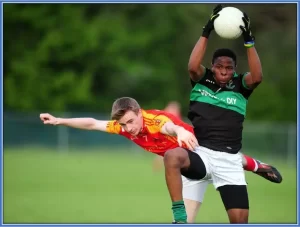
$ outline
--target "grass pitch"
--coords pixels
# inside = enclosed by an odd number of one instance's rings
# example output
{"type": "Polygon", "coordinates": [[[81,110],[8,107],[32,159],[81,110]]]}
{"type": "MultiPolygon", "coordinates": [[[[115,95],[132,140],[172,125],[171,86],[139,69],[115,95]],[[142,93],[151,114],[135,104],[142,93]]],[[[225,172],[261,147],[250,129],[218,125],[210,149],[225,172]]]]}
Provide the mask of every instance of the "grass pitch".
{"type": "MultiPolygon", "coordinates": [[[[12,150],[5,149],[4,154],[4,223],[172,223],[171,204],[164,178],[163,171],[155,173],[152,170],[153,155],[147,154],[136,155],[131,153],[124,153],[104,148],[95,152],[89,152],[85,151],[64,153],[51,152],[44,149],[12,150]]],[[[272,163],[280,170],[283,176],[283,182],[279,184],[274,184],[250,172],[246,173],[250,203],[250,210],[249,223],[296,223],[297,186],[296,179],[296,168],[287,166],[280,162],[272,163]]],[[[204,201],[197,218],[197,223],[228,223],[227,215],[225,211],[218,192],[210,185],[206,193],[204,201]]]]}

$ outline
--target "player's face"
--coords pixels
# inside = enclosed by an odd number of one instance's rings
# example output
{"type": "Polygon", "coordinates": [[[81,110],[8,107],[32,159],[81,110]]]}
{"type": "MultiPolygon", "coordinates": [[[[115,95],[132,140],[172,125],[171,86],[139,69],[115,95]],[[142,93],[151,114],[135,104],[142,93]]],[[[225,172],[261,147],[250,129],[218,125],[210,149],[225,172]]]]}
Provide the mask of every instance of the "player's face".
{"type": "Polygon", "coordinates": [[[139,133],[142,129],[143,123],[143,119],[141,110],[138,110],[140,111],[136,114],[135,112],[131,111],[127,111],[125,115],[118,121],[124,130],[134,136],[138,135],[139,133]]]}
{"type": "Polygon", "coordinates": [[[218,57],[214,62],[212,65],[212,71],[214,74],[215,79],[218,84],[222,87],[226,85],[232,78],[235,71],[235,63],[232,58],[223,56],[224,57],[218,57]]]}

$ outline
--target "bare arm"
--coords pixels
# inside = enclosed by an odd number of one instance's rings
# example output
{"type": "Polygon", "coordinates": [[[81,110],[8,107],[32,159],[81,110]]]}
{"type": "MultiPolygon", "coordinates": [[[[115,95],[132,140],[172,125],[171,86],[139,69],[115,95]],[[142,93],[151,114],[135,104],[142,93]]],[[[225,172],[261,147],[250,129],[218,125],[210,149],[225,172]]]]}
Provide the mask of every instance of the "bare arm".
{"type": "Polygon", "coordinates": [[[202,62],[204,57],[208,41],[210,34],[214,29],[214,21],[219,15],[218,13],[222,10],[223,6],[219,4],[214,8],[212,13],[207,23],[203,28],[202,36],[200,38],[196,44],[191,54],[188,65],[188,69],[190,76],[190,77],[194,82],[198,82],[205,74],[205,67],[201,65],[202,62]]]}
{"type": "Polygon", "coordinates": [[[160,131],[163,134],[173,136],[177,136],[178,131],[184,129],[183,127],[176,125],[171,121],[167,122],[163,125],[163,126],[160,131]]]}
{"type": "Polygon", "coordinates": [[[244,80],[245,84],[249,89],[253,89],[257,87],[262,81],[262,68],[260,60],[256,50],[254,46],[252,47],[247,49],[248,62],[250,71],[251,72],[246,75],[245,74],[244,80]]]}
{"type": "Polygon", "coordinates": [[[182,127],[174,124],[173,122],[169,121],[163,125],[163,126],[160,131],[163,134],[173,136],[177,136],[177,139],[179,146],[183,146],[182,145],[184,142],[191,151],[195,150],[197,146],[199,146],[198,142],[194,134],[182,127]]]}
{"type": "Polygon", "coordinates": [[[56,125],[62,125],[75,128],[86,130],[97,130],[106,132],[106,126],[107,128],[108,121],[105,121],[97,120],[93,118],[58,118],[58,124],[56,125]]]}
{"type": "Polygon", "coordinates": [[[204,57],[208,41],[209,40],[205,37],[201,36],[197,43],[196,44],[191,54],[188,65],[188,69],[190,76],[191,79],[196,82],[198,81],[204,76],[205,72],[205,67],[201,65],[202,62],[204,57]]]}
{"type": "Polygon", "coordinates": [[[41,115],[40,113],[40,118],[43,122],[44,124],[57,125],[61,125],[69,127],[81,129],[86,130],[97,130],[106,132],[109,121],[105,121],[97,120],[93,118],[57,118],[47,113],[42,113],[41,115]]]}
{"type": "Polygon", "coordinates": [[[244,23],[244,26],[241,25],[240,27],[242,31],[244,40],[244,46],[247,47],[247,54],[250,73],[244,76],[244,82],[247,88],[252,89],[256,88],[261,82],[262,80],[262,68],[260,60],[255,47],[254,48],[255,40],[255,39],[251,31],[250,19],[246,13],[245,12],[242,19],[244,23]]]}

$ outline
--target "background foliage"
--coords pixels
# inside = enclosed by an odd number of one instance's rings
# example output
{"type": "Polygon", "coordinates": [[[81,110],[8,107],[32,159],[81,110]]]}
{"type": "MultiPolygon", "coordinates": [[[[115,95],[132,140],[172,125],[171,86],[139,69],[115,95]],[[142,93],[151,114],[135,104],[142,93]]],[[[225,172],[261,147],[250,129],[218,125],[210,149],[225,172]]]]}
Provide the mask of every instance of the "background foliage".
{"type": "MultiPolygon", "coordinates": [[[[144,108],[163,108],[169,100],[178,100],[183,106],[184,115],[187,112],[190,88],[187,66],[189,57],[194,45],[198,39],[214,5],[210,4],[4,4],[4,102],[5,110],[14,111],[62,111],[109,112],[113,100],[121,96],[130,96],[136,98],[144,108]]],[[[232,4],[246,12],[250,16],[254,34],[256,38],[256,46],[263,66],[264,80],[250,100],[248,108],[248,118],[257,120],[296,121],[296,4],[232,4]]],[[[204,64],[209,66],[213,50],[222,47],[232,48],[238,55],[238,72],[248,71],[247,60],[242,38],[235,40],[223,40],[214,33],[211,37],[204,64]]]]}

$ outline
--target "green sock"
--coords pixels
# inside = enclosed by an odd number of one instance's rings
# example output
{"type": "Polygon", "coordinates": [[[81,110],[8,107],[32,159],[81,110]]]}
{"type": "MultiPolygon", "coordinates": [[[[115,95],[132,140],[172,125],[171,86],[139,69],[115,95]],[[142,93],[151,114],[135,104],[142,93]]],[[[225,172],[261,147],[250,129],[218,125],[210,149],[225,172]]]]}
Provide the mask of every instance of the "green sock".
{"type": "Polygon", "coordinates": [[[183,201],[179,201],[175,202],[172,202],[172,207],[174,219],[175,222],[183,223],[187,223],[187,216],[184,203],[183,201]]]}

